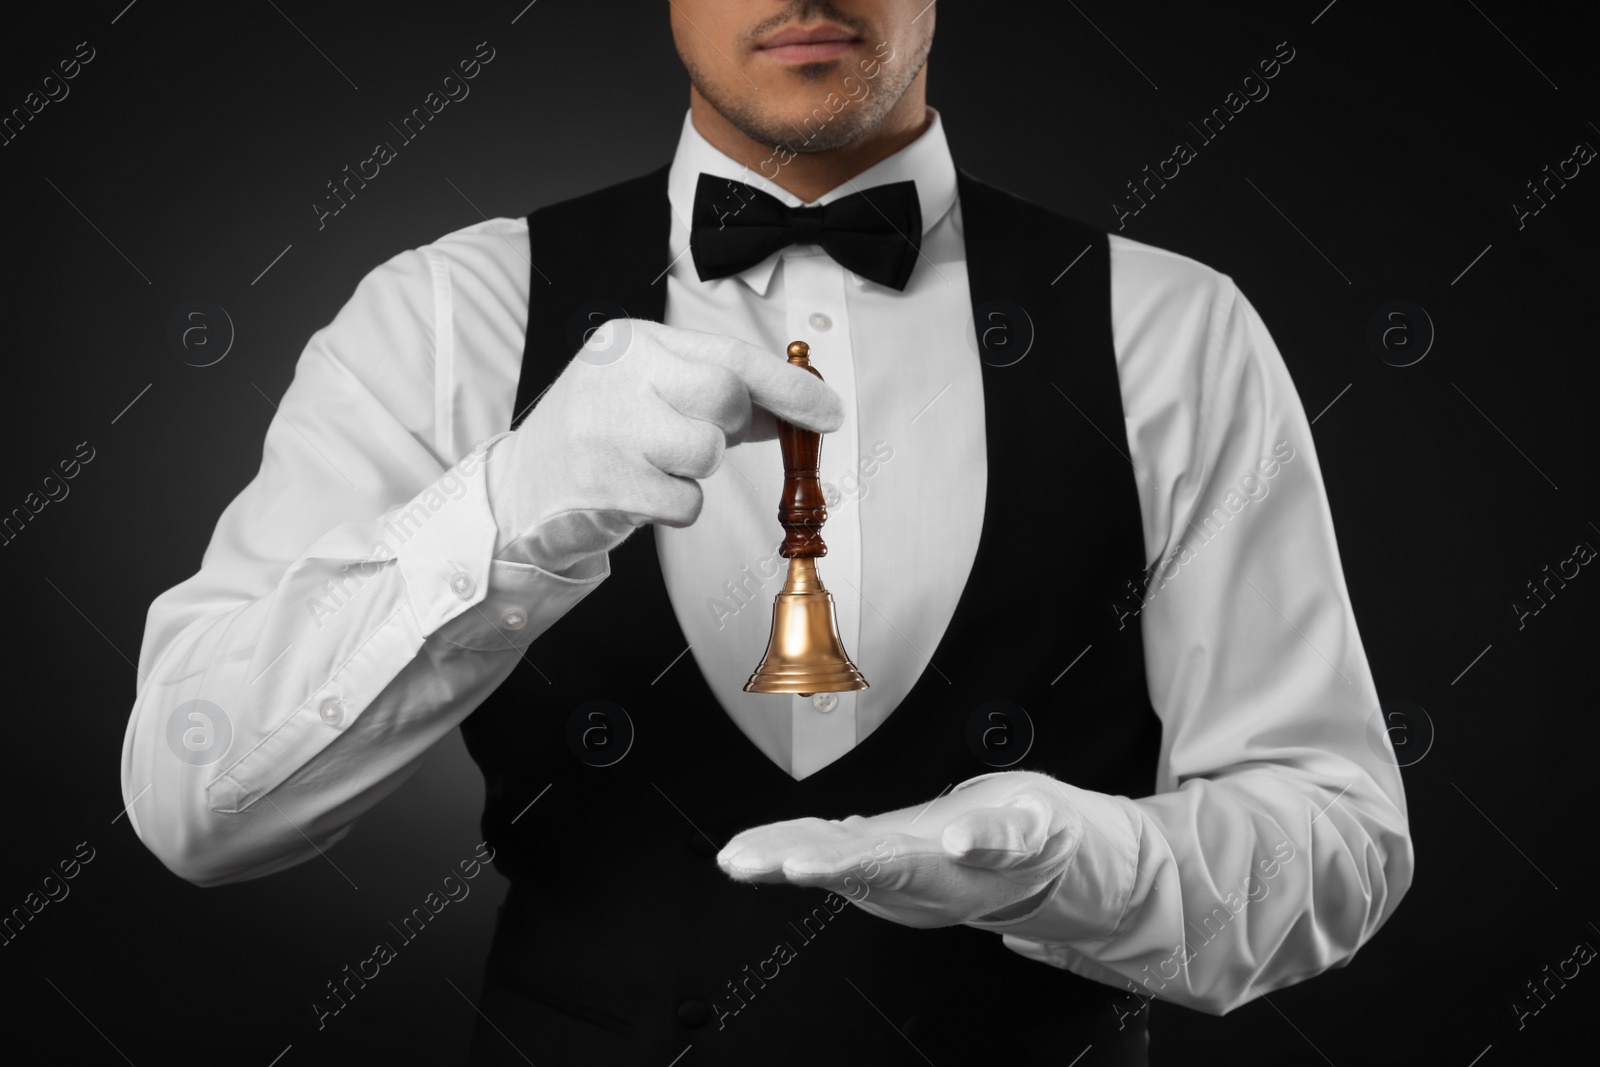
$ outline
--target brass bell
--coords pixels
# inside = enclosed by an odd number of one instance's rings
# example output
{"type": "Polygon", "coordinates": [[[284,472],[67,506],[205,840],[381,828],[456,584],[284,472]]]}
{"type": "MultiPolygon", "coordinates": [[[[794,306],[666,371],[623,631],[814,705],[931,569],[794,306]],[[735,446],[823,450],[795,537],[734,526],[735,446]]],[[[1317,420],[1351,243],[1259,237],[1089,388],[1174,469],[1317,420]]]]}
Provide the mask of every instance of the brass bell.
{"type": "MultiPolygon", "coordinates": [[[[791,693],[808,696],[818,692],[840,692],[867,689],[868,683],[850,659],[840,637],[832,598],[817,573],[816,560],[828,552],[820,534],[827,515],[820,483],[820,435],[778,419],[778,434],[785,467],[784,494],[779,506],[779,520],[786,533],[779,554],[789,560],[787,578],[774,603],[772,628],[766,653],[743,690],[755,693],[791,693]]],[[[788,346],[788,361],[821,378],[820,374],[809,362],[809,344],[797,340],[788,346]]]]}

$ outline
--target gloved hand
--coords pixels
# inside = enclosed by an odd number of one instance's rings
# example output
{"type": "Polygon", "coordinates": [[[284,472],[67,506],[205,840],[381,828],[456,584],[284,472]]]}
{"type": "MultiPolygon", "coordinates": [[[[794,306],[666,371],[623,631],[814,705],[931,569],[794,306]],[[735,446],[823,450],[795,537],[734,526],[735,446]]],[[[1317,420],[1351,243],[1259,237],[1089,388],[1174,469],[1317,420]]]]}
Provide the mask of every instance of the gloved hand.
{"type": "Polygon", "coordinates": [[[837,392],[804,369],[788,364],[783,352],[765,351],[731,337],[681,329],[642,319],[611,319],[599,327],[516,430],[494,441],[486,469],[488,499],[499,529],[495,556],[528,561],[558,574],[619,544],[638,526],[653,522],[686,527],[698,517],[704,499],[698,482],[719,468],[726,445],[745,439],[752,425],[752,403],[804,428],[826,433],[842,426],[843,406],[837,392]]]}
{"type": "Polygon", "coordinates": [[[1043,899],[1074,857],[1084,834],[1083,820],[1073,809],[1061,784],[1043,773],[996,772],[970,779],[935,801],[867,818],[853,815],[842,820],[806,818],[759,826],[736,835],[717,855],[719,866],[734,880],[822,887],[841,894],[871,913],[907,926],[928,928],[1020,917],[1043,899]]]}

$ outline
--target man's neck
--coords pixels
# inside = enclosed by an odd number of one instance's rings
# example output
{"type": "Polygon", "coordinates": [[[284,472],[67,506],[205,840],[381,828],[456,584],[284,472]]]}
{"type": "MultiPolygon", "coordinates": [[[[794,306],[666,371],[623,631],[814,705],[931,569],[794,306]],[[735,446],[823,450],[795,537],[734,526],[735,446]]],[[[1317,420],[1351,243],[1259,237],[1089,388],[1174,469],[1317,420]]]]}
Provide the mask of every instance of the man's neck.
{"type": "MultiPolygon", "coordinates": [[[[716,110],[699,92],[691,88],[691,119],[697,131],[715,148],[798,197],[804,203],[810,203],[916,140],[932,123],[923,92],[923,74],[918,77],[909,91],[870,133],[849,144],[827,151],[795,154],[779,167],[774,159],[774,147],[749,138],[716,110]]],[[[785,151],[777,160],[791,156],[785,151]]]]}

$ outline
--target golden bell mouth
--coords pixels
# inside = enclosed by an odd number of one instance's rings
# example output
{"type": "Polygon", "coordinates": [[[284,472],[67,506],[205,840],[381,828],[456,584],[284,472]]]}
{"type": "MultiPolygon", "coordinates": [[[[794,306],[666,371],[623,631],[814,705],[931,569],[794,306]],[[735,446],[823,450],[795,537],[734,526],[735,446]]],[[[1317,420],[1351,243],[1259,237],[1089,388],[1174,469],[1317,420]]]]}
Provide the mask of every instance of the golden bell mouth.
{"type": "Polygon", "coordinates": [[[834,601],[819,579],[814,558],[791,558],[786,583],[774,599],[772,632],[765,655],[743,690],[756,693],[792,693],[807,697],[818,692],[841,692],[867,689],[869,685],[845,652],[837,625],[834,601]]]}

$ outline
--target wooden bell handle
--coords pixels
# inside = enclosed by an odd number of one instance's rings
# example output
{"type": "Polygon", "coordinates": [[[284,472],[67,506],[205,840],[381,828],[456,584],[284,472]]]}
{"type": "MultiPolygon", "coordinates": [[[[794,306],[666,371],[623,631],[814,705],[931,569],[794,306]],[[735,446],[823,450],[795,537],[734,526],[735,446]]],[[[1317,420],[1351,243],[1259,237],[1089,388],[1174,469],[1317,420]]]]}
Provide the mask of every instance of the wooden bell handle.
{"type": "MultiPolygon", "coordinates": [[[[776,421],[785,470],[784,486],[778,516],[786,535],[779,554],[784,558],[818,558],[826,555],[827,549],[820,532],[828,516],[820,481],[820,459],[821,433],[804,429],[780,418],[776,421]]],[[[787,347],[788,362],[803,368],[821,380],[821,375],[809,362],[809,344],[796,340],[787,347]]]]}

